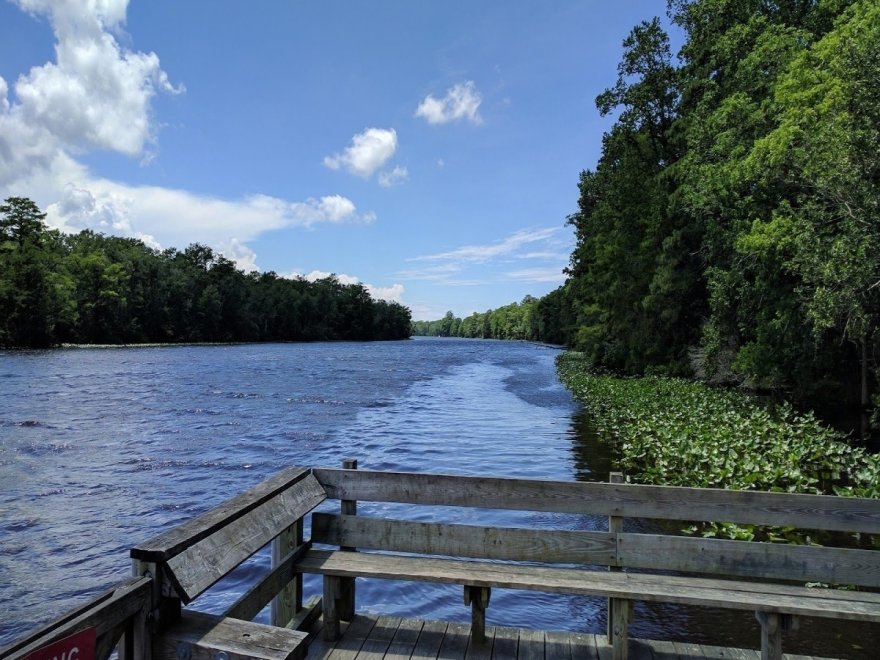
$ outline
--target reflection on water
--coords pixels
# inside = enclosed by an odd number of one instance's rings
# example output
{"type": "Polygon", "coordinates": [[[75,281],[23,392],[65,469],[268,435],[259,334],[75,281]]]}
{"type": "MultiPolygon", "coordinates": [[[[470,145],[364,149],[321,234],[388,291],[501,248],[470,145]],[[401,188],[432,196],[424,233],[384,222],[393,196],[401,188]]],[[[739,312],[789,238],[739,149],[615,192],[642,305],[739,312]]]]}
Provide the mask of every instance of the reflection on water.
{"type": "MultiPolygon", "coordinates": [[[[128,548],[242,491],[289,465],[338,466],[344,457],[357,457],[362,468],[604,481],[612,465],[611,449],[590,427],[589,419],[555,377],[553,348],[517,342],[421,339],[373,344],[348,343],[0,352],[0,646],[128,575],[128,548]]],[[[598,599],[497,590],[486,615],[491,624],[602,632],[605,625],[605,604],[598,599]]],[[[756,645],[758,629],[750,615],[638,604],[632,631],[641,636],[756,645]]],[[[359,606],[391,613],[469,621],[457,587],[377,581],[358,583],[359,606]]],[[[573,529],[604,529],[605,521],[597,517],[362,504],[363,513],[373,509],[415,519],[573,529]]],[[[267,569],[269,558],[262,552],[225,579],[213,595],[195,602],[201,608],[218,612],[237,598],[256,574],[267,569]]],[[[800,631],[800,653],[821,654],[836,635],[848,635],[868,648],[872,629],[842,630],[823,622],[821,631],[800,631]]],[[[306,586],[317,591],[319,582],[311,577],[306,586]]]]}

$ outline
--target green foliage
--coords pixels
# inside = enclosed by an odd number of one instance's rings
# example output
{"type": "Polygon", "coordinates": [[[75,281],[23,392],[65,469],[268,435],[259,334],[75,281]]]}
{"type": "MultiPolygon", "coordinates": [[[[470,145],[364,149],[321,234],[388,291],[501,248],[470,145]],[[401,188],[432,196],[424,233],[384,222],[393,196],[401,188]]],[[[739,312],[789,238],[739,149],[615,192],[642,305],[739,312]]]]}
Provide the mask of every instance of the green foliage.
{"type": "Polygon", "coordinates": [[[565,322],[567,305],[564,301],[565,293],[561,288],[539,300],[531,296],[527,296],[519,303],[515,303],[481,313],[475,313],[463,319],[457,317],[450,311],[441,319],[434,321],[417,321],[412,324],[412,334],[419,336],[431,336],[540,341],[551,343],[565,344],[567,337],[567,328],[563,325],[565,322]]]}
{"type": "Polygon", "coordinates": [[[343,285],[333,276],[317,282],[280,278],[274,273],[242,273],[233,262],[196,243],[182,252],[172,249],[158,253],[137,240],[101,235],[86,231],[70,236],[47,230],[43,222],[45,215],[27,198],[9,198],[0,211],[0,347],[43,347],[65,342],[88,343],[201,342],[401,339],[410,336],[410,310],[398,304],[372,300],[363,285],[343,285]]]}
{"type": "MultiPolygon", "coordinates": [[[[851,446],[844,436],[819,422],[811,413],[799,414],[787,404],[775,406],[762,404],[750,395],[686,380],[666,377],[623,378],[594,372],[583,354],[565,353],[556,361],[560,378],[588,410],[598,431],[612,439],[619,453],[617,459],[632,481],[651,484],[806,493],[834,493],[851,496],[880,497],[880,457],[851,446]]],[[[744,533],[738,529],[713,528],[715,533],[729,536],[744,533]]]]}
{"type": "Polygon", "coordinates": [[[603,139],[601,158],[594,169],[580,173],[578,211],[567,219],[577,232],[562,311],[566,343],[587,355],[594,364],[623,374],[694,374],[752,386],[786,391],[800,397],[868,403],[870,392],[879,401],[877,352],[880,341],[880,67],[880,5],[870,0],[816,0],[767,3],[763,0],[669,0],[669,16],[686,35],[677,64],[673,64],[666,36],[657,19],[638,24],[624,41],[617,82],[595,100],[601,114],[618,113],[616,122],[603,139]]]}

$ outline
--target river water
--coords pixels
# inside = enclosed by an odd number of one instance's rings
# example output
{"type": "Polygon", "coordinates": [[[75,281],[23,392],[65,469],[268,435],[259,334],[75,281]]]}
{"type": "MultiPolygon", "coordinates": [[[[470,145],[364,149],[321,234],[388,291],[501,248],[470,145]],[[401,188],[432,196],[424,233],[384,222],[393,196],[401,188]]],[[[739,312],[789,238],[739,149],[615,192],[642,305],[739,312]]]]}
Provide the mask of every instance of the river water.
{"type": "MultiPolygon", "coordinates": [[[[555,377],[554,360],[559,350],[529,343],[421,338],[409,341],[380,343],[334,343],[62,350],[0,353],[0,647],[127,576],[129,548],[292,465],[337,467],[345,457],[358,458],[360,468],[605,481],[612,461],[609,449],[593,432],[586,414],[555,377]]],[[[637,636],[757,646],[759,632],[751,615],[638,604],[632,631],[637,636]]],[[[597,599],[497,590],[486,615],[489,624],[604,632],[604,604],[597,599]]],[[[470,620],[458,587],[366,580],[358,589],[358,607],[391,614],[470,620]]],[[[874,628],[842,628],[830,623],[806,623],[785,648],[804,653],[869,658],[880,641],[874,628]],[[851,639],[871,652],[851,648],[851,639]]],[[[253,558],[194,605],[208,611],[221,611],[244,591],[249,580],[269,566],[266,552],[253,558]]],[[[493,522],[567,528],[601,528],[604,522],[583,517],[496,512],[493,522]]],[[[318,581],[308,580],[307,588],[318,591],[318,581]]]]}

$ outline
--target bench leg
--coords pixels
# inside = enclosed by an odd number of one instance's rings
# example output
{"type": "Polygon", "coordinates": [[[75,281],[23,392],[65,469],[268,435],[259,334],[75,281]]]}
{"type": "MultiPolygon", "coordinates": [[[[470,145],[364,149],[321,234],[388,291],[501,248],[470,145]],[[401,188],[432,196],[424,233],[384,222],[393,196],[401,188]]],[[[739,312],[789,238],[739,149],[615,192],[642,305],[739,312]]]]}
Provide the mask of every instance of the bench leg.
{"type": "Polygon", "coordinates": [[[340,630],[340,624],[338,606],[341,588],[341,577],[330,575],[324,575],[323,580],[323,599],[322,603],[324,626],[324,639],[327,641],[335,641],[339,638],[340,630]]]}
{"type": "Polygon", "coordinates": [[[481,587],[464,585],[464,603],[471,606],[472,614],[472,624],[471,633],[473,641],[478,644],[484,644],[486,640],[485,629],[485,611],[489,603],[491,592],[490,587],[481,587]]]}
{"type": "Polygon", "coordinates": [[[782,656],[782,631],[783,627],[780,620],[781,616],[777,613],[771,612],[756,612],[756,617],[761,625],[761,656],[762,660],[781,660],[782,656]]]}
{"type": "Polygon", "coordinates": [[[339,615],[340,619],[349,622],[353,620],[355,611],[355,577],[345,577],[340,579],[339,615]]]}
{"type": "Polygon", "coordinates": [[[611,633],[609,641],[612,646],[612,656],[614,660],[627,660],[628,656],[628,625],[631,619],[632,602],[624,599],[616,599],[611,599],[610,625],[609,628],[611,633]]]}

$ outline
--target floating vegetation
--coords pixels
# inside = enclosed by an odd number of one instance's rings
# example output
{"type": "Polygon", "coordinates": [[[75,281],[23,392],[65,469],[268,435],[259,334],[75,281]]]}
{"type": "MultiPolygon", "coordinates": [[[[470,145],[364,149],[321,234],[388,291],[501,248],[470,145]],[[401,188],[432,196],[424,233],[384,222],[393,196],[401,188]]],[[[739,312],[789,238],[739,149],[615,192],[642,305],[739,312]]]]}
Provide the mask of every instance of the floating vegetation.
{"type": "Polygon", "coordinates": [[[698,382],[665,377],[624,378],[590,372],[586,358],[571,352],[558,356],[557,366],[561,380],[587,408],[599,432],[612,439],[619,452],[617,458],[631,481],[649,484],[873,497],[880,497],[880,457],[850,444],[846,436],[825,426],[811,413],[801,414],[787,404],[769,406],[742,392],[714,388],[698,382]]]}

